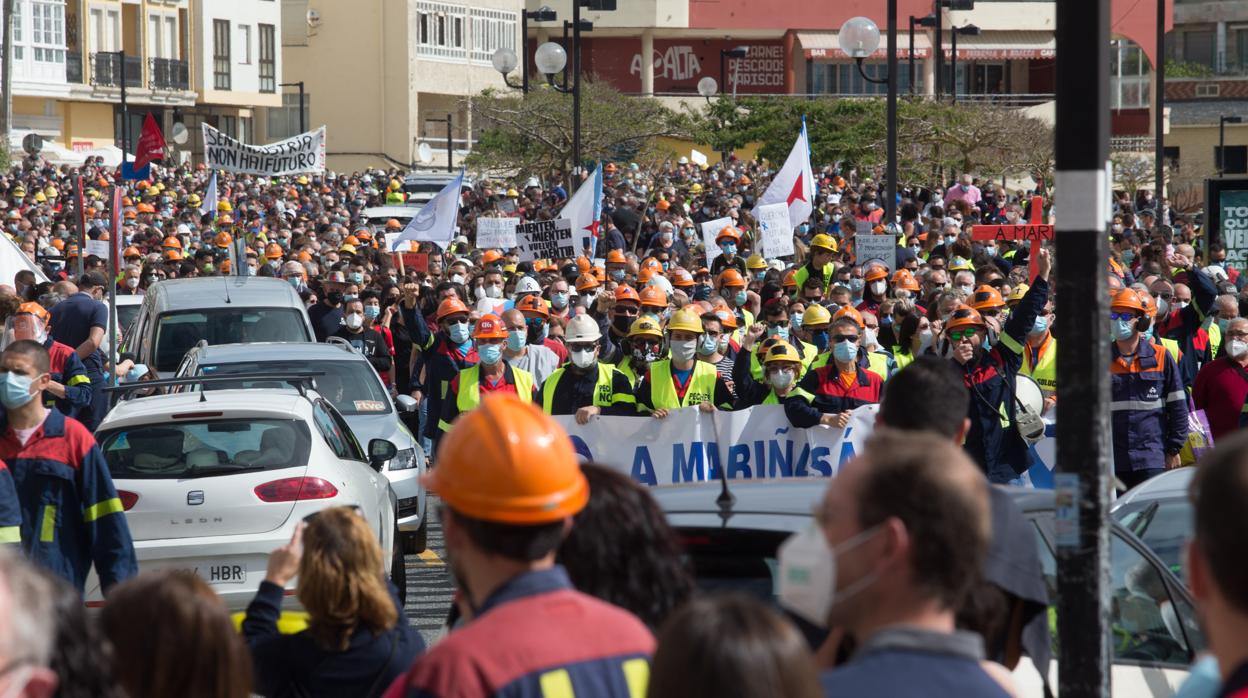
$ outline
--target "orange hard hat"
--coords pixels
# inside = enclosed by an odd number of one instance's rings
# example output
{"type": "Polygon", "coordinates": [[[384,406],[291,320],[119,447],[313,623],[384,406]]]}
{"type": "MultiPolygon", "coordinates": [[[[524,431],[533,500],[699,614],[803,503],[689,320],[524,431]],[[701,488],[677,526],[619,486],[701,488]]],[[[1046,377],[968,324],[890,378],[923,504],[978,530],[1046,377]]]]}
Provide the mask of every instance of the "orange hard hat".
{"type": "Polygon", "coordinates": [[[784,275],[782,281],[782,287],[790,289],[796,289],[797,285],[796,277],[797,269],[789,269],[784,275]]]}
{"type": "Polygon", "coordinates": [[[371,232],[365,229],[356,232],[355,236],[356,236],[358,240],[367,241],[372,240],[372,236],[371,232]]]}
{"type": "Polygon", "coordinates": [[[110,233],[107,231],[102,231],[99,235],[98,240],[107,241],[111,239],[110,233]]]}
{"type": "Polygon", "coordinates": [[[585,256],[578,256],[576,262],[578,271],[583,274],[592,270],[592,262],[585,256]]]}
{"type": "Polygon", "coordinates": [[[220,248],[228,248],[232,242],[232,238],[227,232],[221,231],[214,238],[214,244],[220,248]]]}
{"type": "Polygon", "coordinates": [[[632,287],[625,285],[621,285],[616,288],[614,297],[615,303],[626,302],[634,302],[640,305],[641,300],[638,294],[632,287]]]}
{"type": "Polygon", "coordinates": [[[481,261],[483,265],[491,264],[502,259],[503,255],[497,250],[490,249],[483,253],[481,261]]]}
{"type": "Polygon", "coordinates": [[[485,314],[477,321],[472,334],[473,339],[506,339],[508,336],[508,331],[499,317],[493,314],[485,314]]]}
{"type": "Polygon", "coordinates": [[[625,264],[627,261],[622,251],[618,249],[613,249],[608,254],[606,258],[606,263],[612,263],[625,264]]]}
{"type": "Polygon", "coordinates": [[[734,268],[728,268],[719,274],[718,282],[720,287],[745,287],[746,283],[740,272],[734,268]]]}
{"type": "Polygon", "coordinates": [[[860,329],[865,328],[865,323],[859,311],[852,306],[846,305],[838,310],[833,316],[833,320],[837,320],[843,317],[848,317],[853,319],[859,327],[860,329]]]}
{"type": "Polygon", "coordinates": [[[588,273],[582,273],[576,280],[575,287],[578,292],[589,289],[597,288],[599,284],[598,280],[592,275],[588,273]]]}
{"type": "Polygon", "coordinates": [[[980,285],[975,291],[970,300],[969,305],[977,311],[1005,307],[1005,302],[998,290],[991,286],[987,285],[980,285]]]}
{"type": "Polygon", "coordinates": [[[889,278],[887,268],[880,264],[874,264],[869,267],[864,275],[864,281],[868,283],[889,278]]]}
{"type": "Polygon", "coordinates": [[[176,236],[167,236],[162,243],[162,247],[166,249],[175,249],[182,250],[182,243],[176,236]]]}
{"type": "Polygon", "coordinates": [[[265,255],[266,259],[280,259],[283,255],[283,250],[281,246],[276,243],[269,243],[265,248],[265,255]]]}
{"type": "Polygon", "coordinates": [[[543,316],[549,316],[549,311],[545,302],[538,295],[529,294],[521,298],[515,302],[515,308],[523,313],[529,312],[533,313],[537,313],[543,316]]]}
{"type": "Polygon", "coordinates": [[[692,274],[688,270],[681,268],[676,268],[671,273],[671,282],[674,287],[681,288],[686,288],[694,286],[695,284],[692,274]]]}
{"type": "Polygon", "coordinates": [[[397,230],[402,228],[402,226],[398,220],[392,218],[386,221],[386,228],[389,230],[397,230]]]}
{"type": "MultiPolygon", "coordinates": [[[[164,256],[167,261],[180,261],[182,258],[181,250],[177,249],[169,249],[164,251],[164,256]]],[[[71,253],[76,256],[77,251],[75,248],[71,253]]]]}
{"type": "Polygon", "coordinates": [[[60,251],[64,251],[65,247],[65,243],[62,239],[56,238],[51,241],[51,246],[56,249],[60,251]]]}
{"type": "Polygon", "coordinates": [[[722,327],[732,330],[737,329],[738,325],[735,314],[728,309],[715,310],[715,314],[719,319],[722,327]]]}
{"type": "Polygon", "coordinates": [[[139,257],[143,256],[137,247],[131,245],[126,248],[123,253],[123,258],[139,257]]]}
{"type": "Polygon", "coordinates": [[[646,286],[642,288],[639,296],[641,305],[646,306],[668,306],[668,301],[665,292],[661,289],[655,286],[646,286]]]}
{"type": "Polygon", "coordinates": [[[944,331],[947,332],[966,327],[986,328],[986,324],[979,312],[966,304],[962,304],[956,307],[949,319],[945,324],[944,331]]]}
{"type": "Polygon", "coordinates": [[[895,289],[917,292],[921,289],[913,274],[908,269],[900,269],[892,275],[892,283],[895,289]]]}
{"type": "Polygon", "coordinates": [[[740,231],[734,226],[726,226],[717,233],[715,241],[717,244],[725,238],[729,238],[734,242],[740,243],[740,231]]]}
{"type": "Polygon", "coordinates": [[[484,397],[478,407],[460,416],[442,439],[437,454],[437,468],[422,477],[422,483],[454,512],[470,518],[498,523],[527,526],[555,523],[575,515],[585,507],[589,497],[589,486],[580,466],[570,438],[560,425],[536,406],[524,402],[513,395],[498,394],[484,397]]]}
{"type": "Polygon", "coordinates": [[[354,246],[358,246],[360,243],[359,239],[353,235],[348,235],[343,242],[343,244],[348,244],[354,246]]]}
{"type": "Polygon", "coordinates": [[[640,269],[650,269],[660,273],[662,269],[662,265],[655,257],[648,257],[643,260],[639,266],[640,269]]]}
{"type": "Polygon", "coordinates": [[[594,267],[593,274],[597,281],[601,283],[605,282],[606,278],[605,271],[603,267],[594,267]]]}
{"type": "Polygon", "coordinates": [[[79,256],[79,249],[78,245],[70,243],[66,250],[66,254],[67,258],[71,258],[79,256]]]}
{"type": "Polygon", "coordinates": [[[313,257],[311,253],[307,250],[303,250],[298,253],[297,257],[298,261],[303,262],[308,262],[313,261],[313,257]]]}
{"type": "Polygon", "coordinates": [[[1134,289],[1124,288],[1116,293],[1111,300],[1111,309],[1128,309],[1143,313],[1147,313],[1147,307],[1141,300],[1141,294],[1134,289]]]}
{"type": "Polygon", "coordinates": [[[20,304],[17,312],[20,314],[24,313],[33,315],[41,319],[46,323],[50,317],[50,313],[43,306],[36,302],[31,301],[20,304]]]}
{"type": "Polygon", "coordinates": [[[439,305],[435,317],[436,322],[440,322],[448,316],[462,313],[466,315],[469,314],[469,309],[463,302],[456,297],[444,299],[439,305]]]}
{"type": "Polygon", "coordinates": [[[646,267],[640,269],[637,276],[637,281],[639,285],[646,285],[653,278],[656,273],[653,268],[646,267]]]}
{"type": "Polygon", "coordinates": [[[660,198],[656,204],[656,209],[662,211],[667,211],[670,207],[670,203],[665,199],[660,198]]]}
{"type": "Polygon", "coordinates": [[[1142,305],[1145,307],[1146,314],[1151,318],[1155,318],[1157,314],[1157,304],[1151,294],[1145,291],[1136,291],[1139,297],[1142,305]]]}
{"type": "Polygon", "coordinates": [[[229,273],[231,270],[231,262],[227,259],[222,262],[220,266],[220,270],[224,273],[229,273]]]}

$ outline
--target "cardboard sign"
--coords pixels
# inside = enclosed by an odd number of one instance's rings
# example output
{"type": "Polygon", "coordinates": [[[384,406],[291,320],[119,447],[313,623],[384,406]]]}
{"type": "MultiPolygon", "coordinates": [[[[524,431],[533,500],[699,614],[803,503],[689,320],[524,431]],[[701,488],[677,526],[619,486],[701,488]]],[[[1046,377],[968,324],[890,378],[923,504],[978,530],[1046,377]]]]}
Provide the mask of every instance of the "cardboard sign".
{"type": "Polygon", "coordinates": [[[88,256],[93,255],[103,259],[108,259],[110,250],[109,241],[105,240],[87,240],[85,247],[85,252],[88,256]]]}
{"type": "Polygon", "coordinates": [[[723,217],[702,223],[701,227],[706,253],[706,265],[709,268],[713,260],[721,254],[721,253],[714,239],[724,227],[734,226],[734,221],[729,217],[723,217]]]}
{"type": "Polygon", "coordinates": [[[405,271],[410,272],[417,272],[428,273],[429,257],[428,253],[406,252],[401,252],[401,258],[405,271]]]}
{"type": "Polygon", "coordinates": [[[691,149],[690,158],[691,162],[704,168],[708,166],[708,159],[706,155],[695,149],[691,149]]]}
{"type": "Polygon", "coordinates": [[[477,219],[476,247],[483,250],[492,249],[508,250],[516,246],[516,228],[520,223],[520,218],[500,218],[482,217],[477,219]]]}
{"type": "Polygon", "coordinates": [[[557,220],[537,221],[521,224],[515,227],[516,246],[519,250],[520,261],[532,261],[538,259],[557,259],[574,258],[578,253],[571,228],[572,222],[567,219],[555,219],[557,220]]]}
{"type": "Polygon", "coordinates": [[[897,237],[893,234],[866,234],[855,236],[856,264],[865,266],[871,260],[882,261],[890,271],[896,268],[897,237]]]}
{"type": "Polygon", "coordinates": [[[759,220],[759,230],[762,243],[762,250],[764,255],[769,258],[774,258],[792,255],[794,251],[793,238],[793,229],[790,225],[788,204],[782,202],[763,205],[758,208],[759,220]]]}

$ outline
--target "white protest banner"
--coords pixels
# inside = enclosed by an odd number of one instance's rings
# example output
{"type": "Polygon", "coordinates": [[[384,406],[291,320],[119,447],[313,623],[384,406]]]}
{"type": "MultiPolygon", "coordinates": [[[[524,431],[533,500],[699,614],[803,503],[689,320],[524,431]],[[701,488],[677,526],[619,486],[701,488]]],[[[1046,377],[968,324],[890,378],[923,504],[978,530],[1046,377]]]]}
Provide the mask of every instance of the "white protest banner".
{"type": "Polygon", "coordinates": [[[85,253],[88,255],[94,255],[102,259],[107,259],[110,257],[109,250],[109,240],[86,240],[85,253]]]}
{"type": "Polygon", "coordinates": [[[414,248],[411,247],[411,241],[404,241],[396,246],[397,239],[402,235],[402,230],[384,234],[384,239],[385,249],[395,252],[414,251],[414,248]]]}
{"type": "Polygon", "coordinates": [[[701,223],[701,228],[706,254],[706,265],[709,268],[714,259],[721,254],[715,239],[719,232],[725,227],[734,225],[733,219],[729,217],[724,217],[701,223]]]}
{"type": "Polygon", "coordinates": [[[873,229],[873,224],[868,220],[856,220],[855,223],[856,235],[861,236],[870,235],[873,229]]]}
{"type": "Polygon", "coordinates": [[[695,149],[691,149],[690,160],[695,164],[704,168],[708,166],[708,159],[706,155],[695,149]]]}
{"type": "Polygon", "coordinates": [[[786,477],[832,477],[843,463],[862,450],[866,436],[870,434],[878,405],[866,405],[855,410],[846,429],[819,426],[803,430],[791,426],[781,405],[767,405],[744,410],[704,413],[694,407],[672,410],[665,419],[626,417],[600,417],[578,426],[572,415],[555,417],[568,432],[580,456],[628,473],[638,482],[650,486],[717,480],[722,466],[730,479],[752,479],[786,477]]]}
{"type": "Polygon", "coordinates": [[[893,234],[868,234],[864,235],[857,235],[854,240],[856,256],[856,264],[865,265],[871,260],[878,260],[883,262],[891,272],[895,267],[897,246],[897,237],[893,234]]]}
{"type": "Polygon", "coordinates": [[[759,216],[758,221],[763,253],[767,258],[775,258],[794,254],[793,235],[793,230],[790,224],[788,205],[782,202],[759,206],[757,210],[759,216]]]}
{"type": "Polygon", "coordinates": [[[555,219],[557,220],[535,221],[515,226],[516,245],[519,249],[519,261],[532,261],[538,259],[561,259],[577,257],[578,252],[571,229],[572,221],[567,219],[555,219]]]}
{"type": "Polygon", "coordinates": [[[205,161],[209,169],[221,169],[229,172],[270,176],[324,172],[326,159],[325,126],[287,139],[266,145],[248,145],[222,133],[206,123],[202,125],[205,161]]]}
{"type": "Polygon", "coordinates": [[[520,222],[520,218],[510,217],[502,218],[482,217],[477,219],[476,247],[483,250],[490,249],[508,250],[516,246],[516,227],[520,222]]]}

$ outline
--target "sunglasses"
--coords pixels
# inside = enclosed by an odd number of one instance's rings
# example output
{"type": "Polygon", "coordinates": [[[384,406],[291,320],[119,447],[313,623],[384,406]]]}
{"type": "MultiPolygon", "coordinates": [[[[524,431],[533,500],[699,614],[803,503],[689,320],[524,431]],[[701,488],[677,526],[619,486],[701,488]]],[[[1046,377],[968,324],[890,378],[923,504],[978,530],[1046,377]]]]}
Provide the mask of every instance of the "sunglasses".
{"type": "Polygon", "coordinates": [[[1110,311],[1110,319],[1117,321],[1127,321],[1136,319],[1136,314],[1133,312],[1120,312],[1110,311]]]}
{"type": "Polygon", "coordinates": [[[986,309],[980,312],[981,316],[986,317],[996,317],[1001,315],[1002,311],[999,309],[986,309]]]}
{"type": "Polygon", "coordinates": [[[977,330],[973,328],[966,328],[968,329],[955,330],[949,331],[949,336],[952,341],[961,341],[975,336],[977,330]]]}
{"type": "Polygon", "coordinates": [[[853,334],[851,335],[835,335],[831,336],[831,340],[835,343],[846,341],[857,343],[859,340],[859,335],[853,334]]]}
{"type": "Polygon", "coordinates": [[[614,311],[618,314],[628,316],[636,316],[640,313],[639,309],[628,306],[617,306],[614,311]]]}
{"type": "Polygon", "coordinates": [[[578,342],[567,344],[567,348],[571,351],[593,351],[597,345],[593,342],[578,342]]]}

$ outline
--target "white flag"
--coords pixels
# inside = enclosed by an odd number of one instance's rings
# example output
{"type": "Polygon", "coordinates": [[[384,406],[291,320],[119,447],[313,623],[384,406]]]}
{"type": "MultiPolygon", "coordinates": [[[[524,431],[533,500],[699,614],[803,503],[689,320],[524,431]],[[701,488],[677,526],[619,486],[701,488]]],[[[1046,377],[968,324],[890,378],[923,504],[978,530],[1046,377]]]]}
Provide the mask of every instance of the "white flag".
{"type": "Polygon", "coordinates": [[[752,214],[757,221],[760,215],[760,207],[766,204],[784,203],[788,206],[790,226],[796,228],[802,223],[808,221],[813,209],[812,202],[814,190],[814,182],[809,155],[809,148],[806,127],[804,121],[798,138],[784,164],[762,196],[758,198],[752,214]]]}
{"type": "Polygon", "coordinates": [[[588,247],[592,252],[599,234],[599,226],[602,209],[602,166],[600,162],[589,178],[585,180],[560,211],[559,218],[570,220],[572,230],[578,253],[588,247]]]}
{"type": "Polygon", "coordinates": [[[199,209],[200,215],[214,214],[214,219],[218,204],[217,183],[217,172],[214,170],[212,174],[208,188],[201,202],[201,206],[199,209]]]}
{"type": "Polygon", "coordinates": [[[457,225],[458,213],[461,200],[461,189],[464,172],[461,170],[460,174],[424,205],[416,215],[411,219],[401,235],[390,242],[390,250],[394,251],[401,242],[407,240],[434,242],[444,249],[451,244],[457,225]]]}

